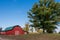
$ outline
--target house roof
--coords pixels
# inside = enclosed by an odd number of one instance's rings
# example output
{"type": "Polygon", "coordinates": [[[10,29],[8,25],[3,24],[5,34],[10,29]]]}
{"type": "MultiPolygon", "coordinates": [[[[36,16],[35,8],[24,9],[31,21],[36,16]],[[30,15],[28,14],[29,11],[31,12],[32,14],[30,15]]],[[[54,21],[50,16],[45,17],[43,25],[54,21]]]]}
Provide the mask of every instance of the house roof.
{"type": "Polygon", "coordinates": [[[21,27],[19,25],[15,25],[15,26],[8,27],[4,30],[1,31],[7,31],[11,30],[16,27],[21,27]]]}

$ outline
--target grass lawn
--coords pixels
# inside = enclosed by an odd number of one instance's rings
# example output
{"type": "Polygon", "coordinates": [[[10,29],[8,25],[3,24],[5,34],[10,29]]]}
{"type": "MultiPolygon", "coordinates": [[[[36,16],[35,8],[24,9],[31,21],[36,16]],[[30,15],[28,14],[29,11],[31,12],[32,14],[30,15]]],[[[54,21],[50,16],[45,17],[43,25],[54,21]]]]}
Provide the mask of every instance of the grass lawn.
{"type": "Polygon", "coordinates": [[[0,36],[0,37],[5,38],[12,40],[60,40],[60,34],[27,34],[29,35],[25,35],[13,36],[1,35],[0,36]]]}

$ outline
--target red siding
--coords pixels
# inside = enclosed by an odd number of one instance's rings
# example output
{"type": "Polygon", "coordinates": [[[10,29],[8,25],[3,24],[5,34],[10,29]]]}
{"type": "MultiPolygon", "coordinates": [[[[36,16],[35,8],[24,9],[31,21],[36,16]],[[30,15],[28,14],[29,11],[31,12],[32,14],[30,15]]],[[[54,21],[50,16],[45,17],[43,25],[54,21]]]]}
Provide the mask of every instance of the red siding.
{"type": "Polygon", "coordinates": [[[5,34],[7,33],[5,32],[0,32],[0,34],[4,35],[5,34]]]}
{"type": "Polygon", "coordinates": [[[15,35],[15,32],[18,31],[20,32],[18,33],[19,35],[24,34],[24,30],[23,32],[22,28],[17,27],[16,26],[13,30],[9,31],[6,32],[7,35],[15,35]]]}
{"type": "Polygon", "coordinates": [[[10,35],[21,35],[25,33],[20,26],[17,26],[15,27],[11,30],[4,32],[1,34],[10,35]]]}

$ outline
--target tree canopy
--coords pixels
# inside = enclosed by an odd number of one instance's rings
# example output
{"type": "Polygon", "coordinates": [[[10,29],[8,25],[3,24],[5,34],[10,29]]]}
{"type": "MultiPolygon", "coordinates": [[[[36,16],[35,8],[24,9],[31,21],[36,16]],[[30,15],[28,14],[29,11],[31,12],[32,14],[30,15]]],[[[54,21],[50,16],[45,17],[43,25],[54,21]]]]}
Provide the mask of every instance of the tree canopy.
{"type": "Polygon", "coordinates": [[[30,18],[29,22],[30,21],[31,22],[31,26],[39,29],[40,28],[44,29],[43,30],[43,33],[45,33],[45,29],[48,33],[53,33],[53,32],[57,27],[56,26],[57,24],[56,23],[58,22],[59,18],[58,18],[60,15],[60,3],[56,2],[54,1],[56,0],[39,0],[39,2],[34,4],[32,8],[32,9],[29,10],[28,14],[28,18],[30,18]]]}

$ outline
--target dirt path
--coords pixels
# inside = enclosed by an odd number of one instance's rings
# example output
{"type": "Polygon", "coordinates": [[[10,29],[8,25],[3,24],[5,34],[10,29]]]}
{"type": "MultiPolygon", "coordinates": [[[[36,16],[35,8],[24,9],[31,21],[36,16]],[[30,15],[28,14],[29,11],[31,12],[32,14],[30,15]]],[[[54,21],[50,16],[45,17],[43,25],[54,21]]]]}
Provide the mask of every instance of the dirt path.
{"type": "Polygon", "coordinates": [[[0,40],[8,40],[10,39],[1,38],[0,36],[0,40]]]}

